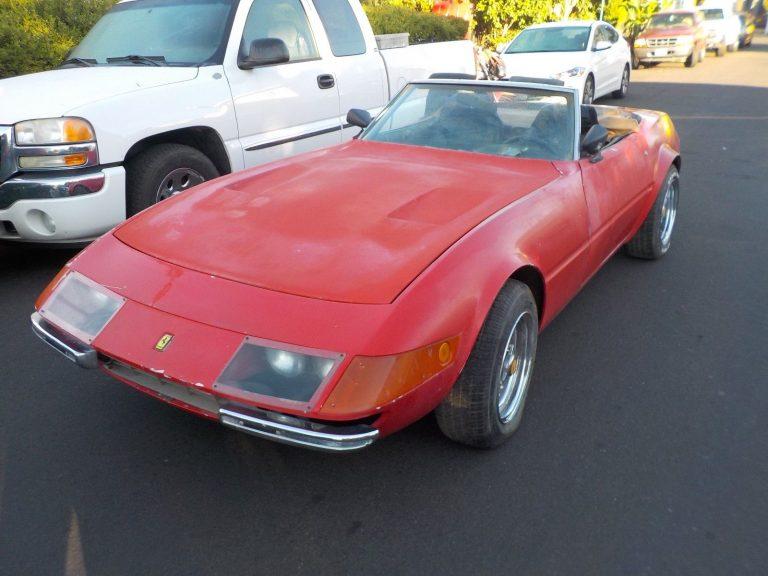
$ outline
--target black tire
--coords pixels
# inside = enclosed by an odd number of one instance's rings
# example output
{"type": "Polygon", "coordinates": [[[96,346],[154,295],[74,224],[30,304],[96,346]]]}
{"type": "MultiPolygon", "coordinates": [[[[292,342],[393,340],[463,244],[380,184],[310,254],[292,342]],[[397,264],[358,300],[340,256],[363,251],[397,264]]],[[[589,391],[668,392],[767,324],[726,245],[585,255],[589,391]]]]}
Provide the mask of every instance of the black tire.
{"type": "Polygon", "coordinates": [[[719,45],[718,46],[715,50],[716,56],[718,57],[722,57],[724,56],[726,51],[726,47],[724,43],[719,45]]]}
{"type": "Polygon", "coordinates": [[[695,50],[691,52],[691,53],[686,60],[684,64],[686,68],[691,68],[695,67],[698,62],[698,55],[695,50]]]}
{"type": "Polygon", "coordinates": [[[736,52],[738,49],[738,42],[734,44],[729,44],[727,47],[727,51],[730,52],[736,52]]]}
{"type": "Polygon", "coordinates": [[[132,216],[158,202],[160,198],[159,190],[164,181],[172,174],[177,171],[189,170],[193,177],[191,185],[179,185],[185,190],[193,187],[198,180],[207,181],[218,177],[219,173],[212,161],[200,151],[189,146],[171,143],[154,145],[131,159],[126,163],[127,193],[126,201],[127,215],[132,216]]]}
{"type": "Polygon", "coordinates": [[[630,68],[627,64],[624,69],[622,77],[621,85],[620,89],[612,92],[612,97],[615,99],[624,99],[628,93],[630,77],[630,68]]]}
{"type": "Polygon", "coordinates": [[[595,84],[593,75],[589,74],[586,80],[582,96],[582,104],[590,104],[594,101],[595,89],[595,84]]]}
{"type": "Polygon", "coordinates": [[[436,410],[437,422],[443,433],[454,441],[475,447],[486,448],[497,446],[510,437],[520,425],[535,360],[538,331],[538,315],[535,300],[528,286],[518,281],[510,280],[498,295],[487,316],[468,361],[459,378],[448,395],[436,410]],[[519,387],[514,387],[513,405],[515,409],[503,419],[499,408],[502,384],[502,372],[511,374],[511,367],[506,371],[501,369],[512,335],[521,322],[528,327],[526,338],[530,337],[530,344],[526,345],[524,355],[528,361],[514,359],[514,366],[526,375],[519,387]]]}
{"type": "Polygon", "coordinates": [[[679,198],[679,173],[674,165],[669,170],[659,190],[655,201],[644,222],[636,234],[625,246],[625,252],[631,257],[653,260],[663,257],[669,249],[677,211],[677,205],[679,198]],[[671,226],[667,236],[665,228],[667,213],[669,209],[673,210],[671,226]],[[671,186],[675,187],[673,200],[665,208],[665,202],[671,186]]]}

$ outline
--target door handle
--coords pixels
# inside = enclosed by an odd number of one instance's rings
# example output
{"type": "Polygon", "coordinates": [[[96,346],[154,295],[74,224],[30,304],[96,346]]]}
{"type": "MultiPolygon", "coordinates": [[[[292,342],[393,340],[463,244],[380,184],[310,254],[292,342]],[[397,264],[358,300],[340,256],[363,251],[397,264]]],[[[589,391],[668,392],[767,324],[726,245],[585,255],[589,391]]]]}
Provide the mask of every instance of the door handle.
{"type": "Polygon", "coordinates": [[[329,74],[322,74],[317,77],[317,84],[320,89],[329,89],[335,87],[335,79],[333,75],[329,74]]]}

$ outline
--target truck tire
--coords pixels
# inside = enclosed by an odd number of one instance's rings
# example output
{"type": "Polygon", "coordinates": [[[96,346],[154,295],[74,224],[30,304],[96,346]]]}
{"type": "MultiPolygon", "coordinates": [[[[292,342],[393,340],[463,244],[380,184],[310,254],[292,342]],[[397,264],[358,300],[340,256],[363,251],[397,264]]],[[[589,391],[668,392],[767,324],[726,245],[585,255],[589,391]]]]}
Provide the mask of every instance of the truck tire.
{"type": "Polygon", "coordinates": [[[470,356],[458,380],[436,411],[438,425],[444,434],[454,441],[479,448],[489,448],[499,445],[513,434],[520,425],[535,360],[538,335],[538,315],[536,303],[530,289],[521,282],[510,280],[499,293],[487,316],[470,356]]]}
{"type": "Polygon", "coordinates": [[[171,143],[152,146],[129,160],[126,164],[126,181],[127,187],[126,204],[127,216],[130,217],[162,200],[187,190],[204,182],[218,177],[219,173],[212,161],[200,151],[189,146],[171,143]]]}
{"type": "Polygon", "coordinates": [[[695,67],[698,62],[698,56],[696,51],[695,50],[691,52],[691,53],[686,60],[684,64],[686,68],[691,68],[695,67]]]}
{"type": "Polygon", "coordinates": [[[724,56],[726,51],[726,47],[725,43],[721,43],[715,50],[716,56],[718,57],[722,57],[724,56]]]}
{"type": "Polygon", "coordinates": [[[625,246],[625,252],[630,256],[637,258],[653,260],[658,259],[665,255],[669,248],[676,218],[679,198],[679,173],[674,165],[669,170],[661,186],[656,199],[644,222],[636,234],[625,246]]]}

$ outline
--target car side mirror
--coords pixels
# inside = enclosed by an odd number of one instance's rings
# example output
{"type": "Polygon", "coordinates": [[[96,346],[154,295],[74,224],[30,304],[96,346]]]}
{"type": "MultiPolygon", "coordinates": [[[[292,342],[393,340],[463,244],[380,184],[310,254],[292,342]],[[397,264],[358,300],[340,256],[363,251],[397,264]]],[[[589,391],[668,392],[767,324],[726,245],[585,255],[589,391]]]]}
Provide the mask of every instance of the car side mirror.
{"type": "Polygon", "coordinates": [[[288,48],[283,40],[276,38],[262,38],[254,40],[251,44],[247,55],[241,55],[238,59],[238,67],[243,70],[249,70],[261,66],[274,65],[289,62],[290,58],[288,48]]]}
{"type": "Polygon", "coordinates": [[[596,124],[591,127],[582,139],[581,146],[581,150],[584,155],[592,157],[591,162],[597,162],[603,158],[599,153],[602,148],[608,143],[609,137],[608,131],[603,125],[596,124]]]}
{"type": "Polygon", "coordinates": [[[370,125],[372,121],[372,117],[370,113],[366,110],[360,109],[353,109],[349,110],[346,118],[346,122],[351,125],[359,127],[363,129],[370,125]]]}
{"type": "Polygon", "coordinates": [[[611,48],[612,44],[612,43],[606,40],[600,40],[595,44],[594,51],[600,51],[605,50],[611,48]]]}

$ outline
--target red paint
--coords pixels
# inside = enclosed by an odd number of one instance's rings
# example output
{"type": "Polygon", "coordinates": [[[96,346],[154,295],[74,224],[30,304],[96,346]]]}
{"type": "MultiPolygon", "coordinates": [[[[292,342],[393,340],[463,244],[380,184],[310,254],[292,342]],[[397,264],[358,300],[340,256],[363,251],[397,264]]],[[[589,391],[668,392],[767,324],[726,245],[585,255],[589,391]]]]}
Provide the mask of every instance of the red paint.
{"type": "Polygon", "coordinates": [[[654,113],[638,112],[643,118],[640,131],[605,150],[603,162],[550,162],[499,158],[477,154],[357,142],[223,178],[149,210],[99,240],[70,263],[70,267],[130,300],[92,343],[100,352],[147,371],[163,371],[164,377],[216,394],[213,383],[245,335],[344,354],[345,360],[323,391],[303,411],[263,400],[254,405],[315,418],[353,357],[397,354],[460,335],[455,361],[444,371],[388,405],[340,415],[338,421],[382,414],[375,424],[384,436],[422,417],[439,404],[463,368],[491,304],[506,281],[523,266],[533,266],[544,278],[545,290],[541,323],[544,328],[616,249],[626,242],[640,226],[671,163],[678,157],[679,143],[673,128],[654,113]],[[158,339],[167,332],[175,337],[164,353],[153,350],[158,339]]]}

